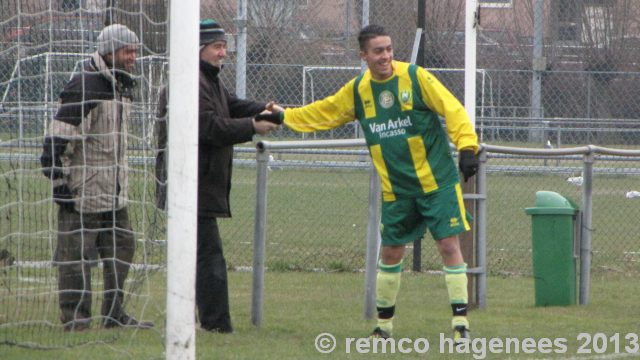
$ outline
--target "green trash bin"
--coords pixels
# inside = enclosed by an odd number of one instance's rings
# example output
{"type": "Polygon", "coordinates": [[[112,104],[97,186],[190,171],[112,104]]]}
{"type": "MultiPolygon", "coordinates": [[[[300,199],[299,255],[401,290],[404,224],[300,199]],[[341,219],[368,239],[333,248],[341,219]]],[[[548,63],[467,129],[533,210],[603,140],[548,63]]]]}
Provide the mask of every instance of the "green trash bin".
{"type": "Polygon", "coordinates": [[[535,207],[526,208],[525,213],[532,216],[532,240],[533,270],[535,286],[535,306],[570,305],[576,305],[576,247],[574,243],[577,237],[575,233],[578,208],[574,202],[554,192],[548,191],[537,191],[536,196],[535,207]]]}

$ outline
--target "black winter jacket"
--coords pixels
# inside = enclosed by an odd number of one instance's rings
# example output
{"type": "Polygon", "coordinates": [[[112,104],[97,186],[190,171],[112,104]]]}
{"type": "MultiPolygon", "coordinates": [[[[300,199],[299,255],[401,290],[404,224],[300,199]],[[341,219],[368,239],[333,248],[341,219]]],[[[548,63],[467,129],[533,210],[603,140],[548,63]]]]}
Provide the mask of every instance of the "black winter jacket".
{"type": "MultiPolygon", "coordinates": [[[[198,216],[213,217],[231,217],[229,198],[231,186],[233,151],[233,145],[251,141],[254,134],[252,118],[264,110],[267,104],[240,99],[226,89],[222,84],[218,76],[220,69],[205,62],[201,61],[199,79],[199,142],[198,165],[198,216]]],[[[160,94],[158,117],[159,118],[157,130],[160,150],[156,164],[160,186],[164,180],[166,161],[165,151],[167,142],[166,134],[167,96],[164,90],[160,94]]],[[[160,189],[158,205],[164,207],[165,200],[161,185],[160,189]]],[[[170,191],[179,191],[180,184],[175,184],[175,189],[170,191]]]]}

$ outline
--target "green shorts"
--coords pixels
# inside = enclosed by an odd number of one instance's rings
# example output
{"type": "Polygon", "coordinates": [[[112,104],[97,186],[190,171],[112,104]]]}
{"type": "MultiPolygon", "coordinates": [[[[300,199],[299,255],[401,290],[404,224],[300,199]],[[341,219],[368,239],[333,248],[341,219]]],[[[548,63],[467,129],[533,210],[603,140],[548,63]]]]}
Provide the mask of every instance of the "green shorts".
{"type": "Polygon", "coordinates": [[[393,202],[382,202],[382,224],[381,237],[383,246],[394,246],[410,243],[424,236],[427,227],[435,240],[439,240],[448,237],[453,236],[470,229],[469,222],[471,217],[465,211],[460,185],[459,183],[422,197],[404,199],[398,199],[393,202]]]}

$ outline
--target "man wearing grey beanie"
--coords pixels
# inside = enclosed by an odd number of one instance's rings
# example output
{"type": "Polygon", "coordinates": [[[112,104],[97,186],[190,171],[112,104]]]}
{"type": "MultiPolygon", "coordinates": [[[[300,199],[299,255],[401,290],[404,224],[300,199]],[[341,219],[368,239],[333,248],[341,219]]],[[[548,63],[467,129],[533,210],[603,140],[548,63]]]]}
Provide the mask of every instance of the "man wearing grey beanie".
{"type": "Polygon", "coordinates": [[[92,55],[82,71],[74,74],[60,94],[58,111],[47,129],[41,159],[44,174],[51,180],[52,198],[58,205],[58,237],[54,260],[58,268],[58,277],[60,316],[65,331],[81,331],[90,329],[92,316],[91,267],[97,266],[100,260],[103,264],[104,293],[102,293],[101,328],[129,327],[152,328],[154,323],[136,320],[124,310],[124,285],[135,252],[135,242],[128,214],[128,162],[127,157],[128,125],[130,118],[135,82],[130,74],[134,67],[138,52],[139,41],[135,33],[123,25],[114,24],[104,28],[98,37],[97,51],[92,55]]]}
{"type": "Polygon", "coordinates": [[[117,69],[124,70],[130,73],[133,69],[137,55],[139,40],[135,33],[122,24],[113,24],[104,28],[99,35],[97,39],[98,45],[97,51],[111,67],[115,67],[117,69]]]}

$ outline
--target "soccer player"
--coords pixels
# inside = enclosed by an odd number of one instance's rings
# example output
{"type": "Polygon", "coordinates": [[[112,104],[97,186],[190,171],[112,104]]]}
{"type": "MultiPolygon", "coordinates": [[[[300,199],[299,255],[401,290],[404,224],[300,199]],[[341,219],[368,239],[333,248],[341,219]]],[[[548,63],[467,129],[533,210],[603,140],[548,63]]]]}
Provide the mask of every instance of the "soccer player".
{"type": "Polygon", "coordinates": [[[459,167],[466,181],[475,174],[478,164],[477,156],[478,146],[477,136],[462,105],[433,75],[423,68],[393,59],[392,39],[381,25],[369,25],[361,30],[358,37],[361,57],[368,64],[368,71],[350,81],[333,95],[303,107],[260,115],[255,118],[283,123],[294,131],[305,132],[331,129],[357,119],[362,126],[373,162],[380,176],[383,195],[381,229],[382,246],[376,285],[377,324],[371,336],[387,338],[392,335],[396,299],[400,285],[403,258],[406,245],[423,236],[428,228],[436,242],[444,264],[445,279],[453,315],[451,324],[456,342],[463,338],[468,338],[469,322],[467,318],[467,267],[460,250],[458,234],[470,229],[463,203],[459,177],[449,147],[449,138],[459,150],[459,167]],[[446,132],[440,123],[439,115],[446,120],[446,132]]]}

